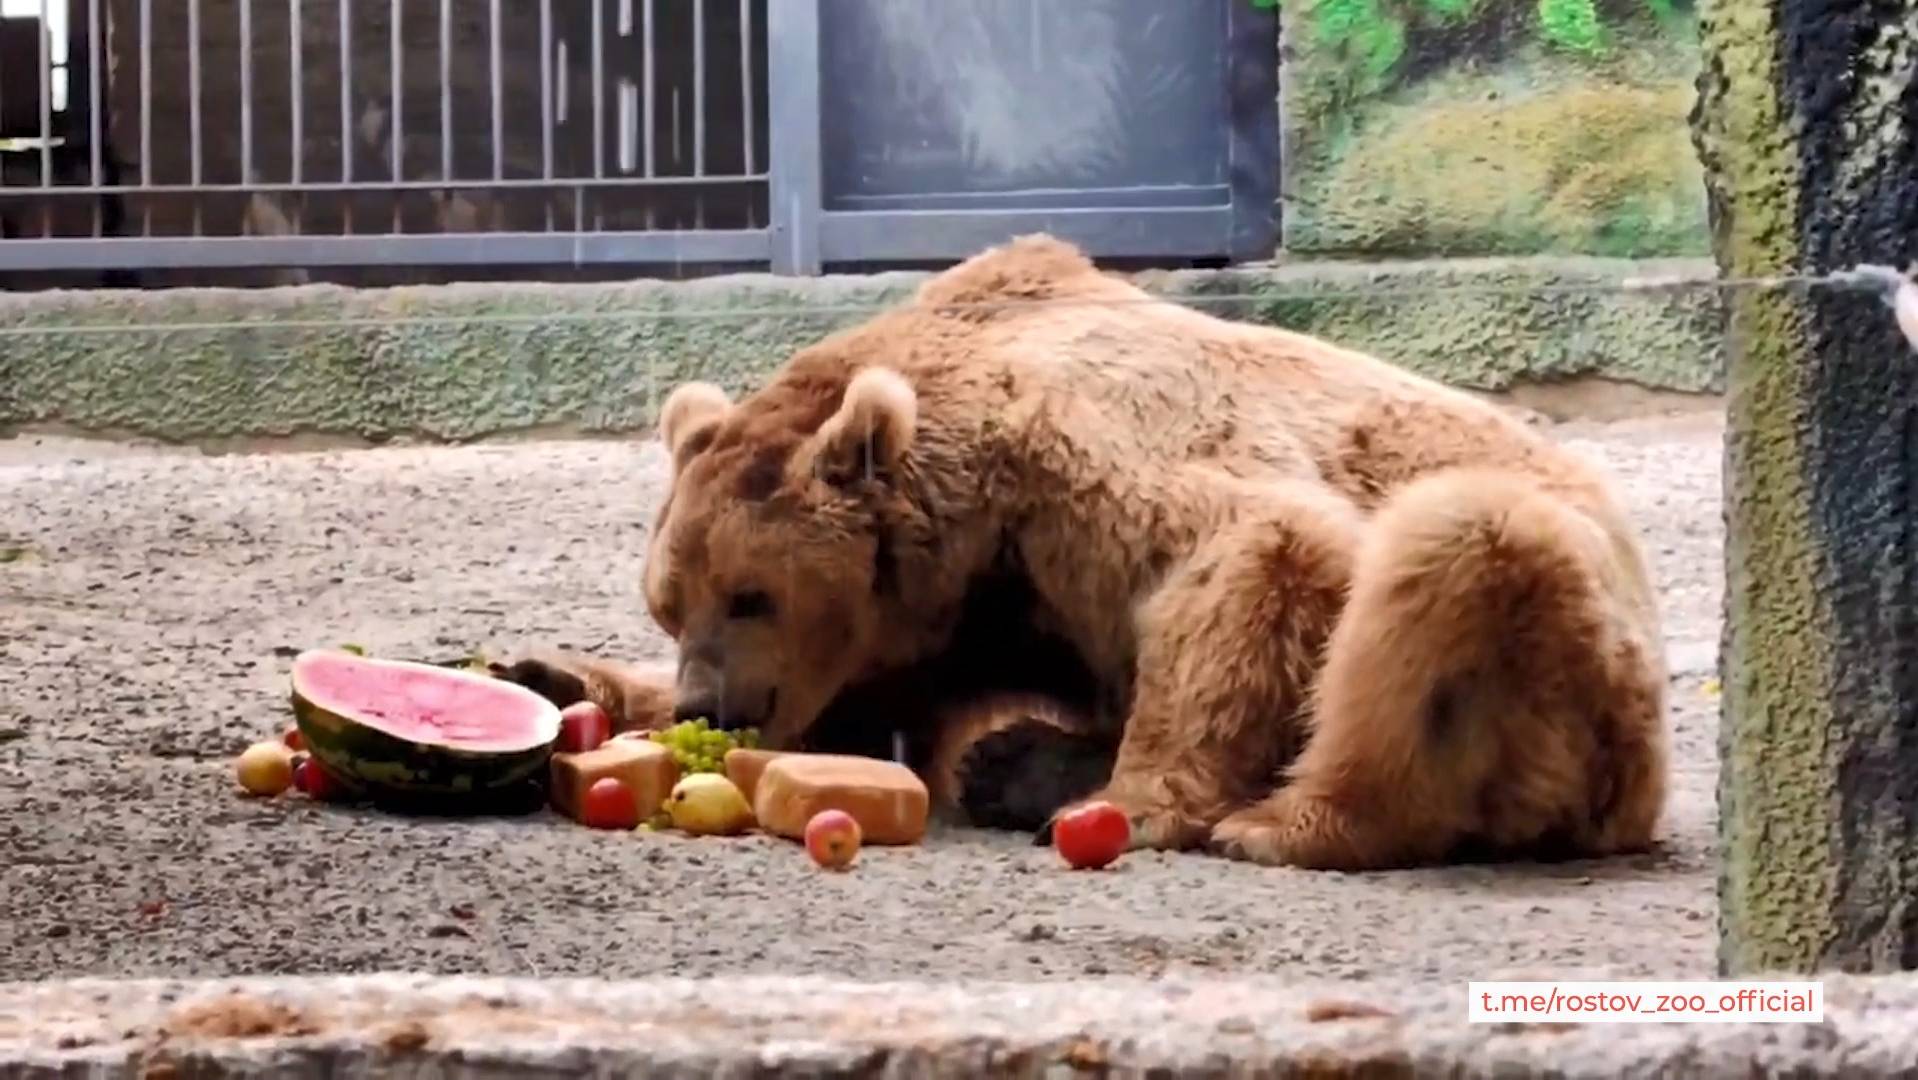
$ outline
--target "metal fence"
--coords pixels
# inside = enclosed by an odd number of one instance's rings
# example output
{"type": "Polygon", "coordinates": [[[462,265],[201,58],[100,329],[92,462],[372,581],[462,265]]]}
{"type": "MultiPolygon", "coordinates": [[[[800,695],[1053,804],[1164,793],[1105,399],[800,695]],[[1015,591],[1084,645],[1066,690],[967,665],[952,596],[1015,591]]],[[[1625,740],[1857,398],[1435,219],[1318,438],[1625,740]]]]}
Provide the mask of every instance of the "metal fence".
{"type": "Polygon", "coordinates": [[[0,0],[0,271],[196,268],[746,264],[805,274],[830,264],[955,258],[1016,232],[1046,228],[1108,256],[1219,258],[1264,254],[1275,238],[1277,36],[1272,16],[1243,0],[1187,0],[1144,7],[1118,0],[422,0],[0,0]]]}

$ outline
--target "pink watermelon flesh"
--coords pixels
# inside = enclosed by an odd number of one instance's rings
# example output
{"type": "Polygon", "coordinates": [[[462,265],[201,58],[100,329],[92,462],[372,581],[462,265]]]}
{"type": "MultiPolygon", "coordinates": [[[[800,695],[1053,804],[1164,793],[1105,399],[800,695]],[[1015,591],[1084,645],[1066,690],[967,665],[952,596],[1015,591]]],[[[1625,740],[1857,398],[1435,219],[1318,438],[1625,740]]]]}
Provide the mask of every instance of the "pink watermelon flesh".
{"type": "Polygon", "coordinates": [[[346,654],[308,654],[297,659],[293,675],[302,693],[316,705],[410,742],[442,745],[477,752],[511,752],[549,741],[556,733],[550,716],[551,704],[524,688],[476,674],[400,661],[375,661],[346,654]]]}

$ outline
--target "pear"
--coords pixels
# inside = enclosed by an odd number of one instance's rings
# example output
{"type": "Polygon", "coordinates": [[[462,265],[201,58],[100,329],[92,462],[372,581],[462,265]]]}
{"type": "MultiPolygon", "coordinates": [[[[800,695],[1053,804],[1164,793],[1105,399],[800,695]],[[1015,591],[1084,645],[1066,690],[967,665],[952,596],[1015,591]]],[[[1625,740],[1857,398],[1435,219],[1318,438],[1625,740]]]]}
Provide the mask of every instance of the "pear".
{"type": "Polygon", "coordinates": [[[694,835],[735,835],[751,828],[755,823],[753,813],[742,792],[732,781],[717,773],[692,773],[679,780],[666,800],[666,808],[674,827],[694,835]]]}

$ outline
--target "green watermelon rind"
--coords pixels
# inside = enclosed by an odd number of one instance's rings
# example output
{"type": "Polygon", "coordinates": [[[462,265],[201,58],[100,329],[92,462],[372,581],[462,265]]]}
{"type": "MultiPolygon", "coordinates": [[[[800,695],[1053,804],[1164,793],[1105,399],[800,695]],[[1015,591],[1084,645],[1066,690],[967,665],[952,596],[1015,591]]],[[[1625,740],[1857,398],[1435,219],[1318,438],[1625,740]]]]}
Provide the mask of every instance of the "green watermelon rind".
{"type": "Polygon", "coordinates": [[[484,795],[514,788],[545,771],[560,733],[560,709],[528,688],[443,666],[360,656],[340,650],[312,650],[295,658],[290,696],[296,723],[309,752],[342,779],[372,795],[451,797],[484,795]],[[307,656],[333,656],[355,664],[421,669],[452,677],[480,679],[535,706],[541,736],[524,747],[508,750],[472,750],[439,743],[416,742],[383,730],[374,724],[324,707],[301,692],[297,673],[307,656]]]}

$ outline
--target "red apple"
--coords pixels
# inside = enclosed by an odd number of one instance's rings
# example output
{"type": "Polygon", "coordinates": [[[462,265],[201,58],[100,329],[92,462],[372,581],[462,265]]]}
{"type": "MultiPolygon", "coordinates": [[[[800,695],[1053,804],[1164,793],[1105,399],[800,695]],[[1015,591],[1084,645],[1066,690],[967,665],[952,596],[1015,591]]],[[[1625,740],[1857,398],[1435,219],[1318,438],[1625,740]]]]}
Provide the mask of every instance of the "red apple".
{"type": "Polygon", "coordinates": [[[1109,802],[1095,801],[1075,808],[1059,816],[1053,824],[1054,847],[1073,869],[1097,869],[1112,863],[1124,853],[1130,842],[1129,822],[1124,812],[1109,802]]]}
{"type": "Polygon", "coordinates": [[[636,795],[626,783],[615,777],[603,777],[590,786],[584,797],[580,815],[581,823],[593,828],[631,830],[637,828],[640,820],[639,806],[636,795]]]}
{"type": "Polygon", "coordinates": [[[610,738],[611,730],[610,718],[602,708],[590,700],[584,700],[570,705],[561,711],[561,727],[557,747],[560,752],[580,753],[596,749],[610,738]]]}
{"type": "Polygon", "coordinates": [[[856,819],[841,809],[825,809],[810,818],[804,831],[804,842],[808,853],[816,864],[826,869],[843,870],[850,866],[856,857],[862,842],[862,831],[856,819]]]}
{"type": "Polygon", "coordinates": [[[347,794],[347,787],[323,767],[318,760],[308,755],[302,755],[294,770],[294,786],[309,797],[317,801],[337,801],[347,794]]]}

